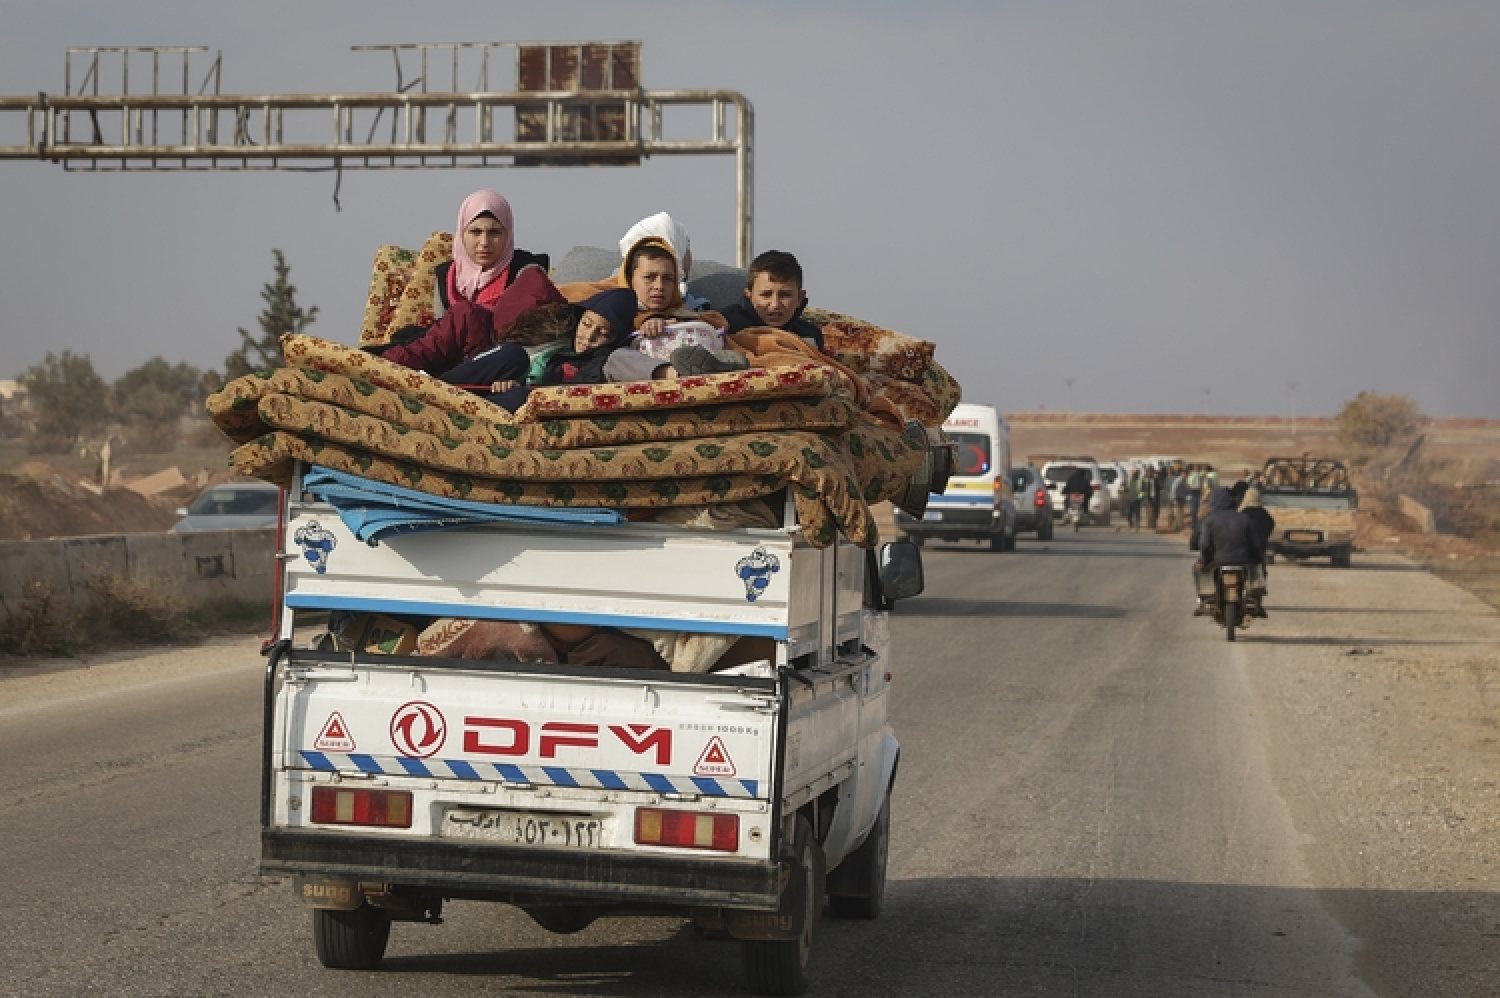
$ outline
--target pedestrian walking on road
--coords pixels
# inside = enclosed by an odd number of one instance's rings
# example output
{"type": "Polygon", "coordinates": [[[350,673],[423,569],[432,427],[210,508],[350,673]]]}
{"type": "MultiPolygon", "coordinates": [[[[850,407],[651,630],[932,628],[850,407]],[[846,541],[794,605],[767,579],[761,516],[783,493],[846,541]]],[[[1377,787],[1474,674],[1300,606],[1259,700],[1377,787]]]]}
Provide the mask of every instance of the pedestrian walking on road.
{"type": "Polygon", "coordinates": [[[1167,483],[1165,494],[1167,513],[1167,531],[1175,533],[1182,527],[1186,494],[1185,477],[1180,467],[1174,466],[1167,483]]]}
{"type": "Polygon", "coordinates": [[[1160,481],[1159,472],[1154,468],[1148,468],[1143,478],[1142,500],[1147,518],[1147,528],[1154,532],[1157,528],[1160,505],[1160,481]]]}
{"type": "Polygon", "coordinates": [[[1196,463],[1190,466],[1190,471],[1187,477],[1189,530],[1195,534],[1198,526],[1201,505],[1203,497],[1203,465],[1196,463]]]}
{"type": "Polygon", "coordinates": [[[1125,497],[1125,506],[1126,524],[1129,529],[1138,531],[1140,526],[1141,508],[1141,474],[1139,469],[1133,469],[1126,484],[1122,490],[1125,497]]]}

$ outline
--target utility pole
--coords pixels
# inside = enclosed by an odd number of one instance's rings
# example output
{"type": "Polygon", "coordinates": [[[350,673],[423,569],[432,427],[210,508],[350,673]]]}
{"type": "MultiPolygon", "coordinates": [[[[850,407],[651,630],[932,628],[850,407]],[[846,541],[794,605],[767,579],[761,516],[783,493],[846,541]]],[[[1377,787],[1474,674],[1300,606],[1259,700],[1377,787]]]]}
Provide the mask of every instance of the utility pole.
{"type": "Polygon", "coordinates": [[[1073,412],[1073,386],[1076,379],[1069,377],[1064,380],[1068,388],[1067,407],[1070,414],[1073,412]]]}
{"type": "Polygon", "coordinates": [[[1203,412],[1206,415],[1211,413],[1211,388],[1206,387],[1203,389],[1204,405],[1203,412]]]}
{"type": "Polygon", "coordinates": [[[1292,380],[1287,383],[1291,393],[1291,411],[1292,413],[1291,424],[1292,435],[1294,442],[1297,438],[1298,409],[1297,404],[1297,390],[1300,382],[1292,380]]]}

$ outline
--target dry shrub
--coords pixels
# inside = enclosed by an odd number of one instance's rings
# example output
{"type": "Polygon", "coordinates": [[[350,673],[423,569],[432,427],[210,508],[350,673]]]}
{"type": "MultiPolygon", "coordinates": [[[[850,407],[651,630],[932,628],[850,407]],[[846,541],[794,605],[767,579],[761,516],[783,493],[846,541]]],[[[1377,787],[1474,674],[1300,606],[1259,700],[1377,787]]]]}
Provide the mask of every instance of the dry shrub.
{"type": "Polygon", "coordinates": [[[14,608],[4,601],[5,616],[0,625],[0,652],[23,656],[31,656],[68,653],[74,636],[73,615],[64,598],[60,598],[49,582],[32,580],[23,585],[23,595],[18,606],[14,608]]]}
{"type": "Polygon", "coordinates": [[[135,643],[167,643],[181,637],[183,608],[178,599],[164,588],[149,581],[138,580],[112,571],[96,571],[84,581],[85,604],[80,615],[80,621],[89,638],[99,641],[135,643]]]}
{"type": "Polygon", "coordinates": [[[189,613],[165,587],[109,571],[96,571],[88,576],[75,600],[54,589],[49,581],[27,581],[18,606],[5,605],[0,627],[0,652],[21,656],[67,655],[102,647],[172,643],[189,636],[205,624],[211,628],[238,622],[221,611],[189,613]]]}
{"type": "Polygon", "coordinates": [[[1413,399],[1406,396],[1361,392],[1353,399],[1346,402],[1336,419],[1338,435],[1343,444],[1359,449],[1376,450],[1411,440],[1425,421],[1425,417],[1413,399]]]}

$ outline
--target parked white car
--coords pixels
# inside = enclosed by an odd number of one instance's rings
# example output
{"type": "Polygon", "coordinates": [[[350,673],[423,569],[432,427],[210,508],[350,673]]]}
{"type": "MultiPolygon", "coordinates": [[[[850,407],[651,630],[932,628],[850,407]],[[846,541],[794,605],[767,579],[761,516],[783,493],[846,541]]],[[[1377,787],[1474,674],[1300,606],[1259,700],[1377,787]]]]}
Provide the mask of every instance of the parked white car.
{"type": "Polygon", "coordinates": [[[1123,512],[1125,498],[1123,489],[1129,478],[1129,469],[1121,462],[1102,462],[1099,466],[1106,487],[1109,493],[1113,510],[1117,512],[1123,512]]]}

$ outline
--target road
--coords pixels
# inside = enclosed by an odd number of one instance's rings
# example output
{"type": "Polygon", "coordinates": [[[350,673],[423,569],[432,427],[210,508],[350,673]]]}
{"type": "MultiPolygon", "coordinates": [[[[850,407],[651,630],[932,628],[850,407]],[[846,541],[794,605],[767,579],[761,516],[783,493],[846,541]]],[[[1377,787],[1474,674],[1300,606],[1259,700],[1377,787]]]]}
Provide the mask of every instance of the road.
{"type": "MultiPolygon", "coordinates": [[[[1500,637],[1500,620],[1430,576],[1388,561],[1346,573],[1306,566],[1273,572],[1272,617],[1231,646],[1209,622],[1189,617],[1188,555],[1178,539],[1093,530],[1007,553],[928,546],[926,596],[901,605],[893,623],[898,662],[892,710],[905,751],[897,787],[887,908],[877,923],[822,921],[813,962],[815,995],[1339,996],[1497,993],[1490,943],[1500,929],[1500,884],[1490,862],[1494,755],[1452,755],[1446,777],[1423,770],[1409,790],[1401,766],[1472,698],[1463,683],[1500,637]],[[1390,692],[1424,639],[1454,662],[1448,698],[1432,670],[1402,680],[1423,699],[1404,715],[1390,692]],[[1345,668],[1346,643],[1356,652],[1391,655],[1391,678],[1345,668]],[[1405,602],[1428,617],[1370,613],[1405,602]],[[1432,831],[1407,833],[1432,813],[1432,831]]],[[[325,972],[313,959],[308,913],[294,906],[287,885],[256,876],[260,661],[248,640],[237,639],[80,669],[0,680],[0,841],[6,875],[0,933],[0,993],[8,995],[540,995],[743,995],[734,944],[697,940],[680,919],[607,919],[572,937],[550,936],[511,908],[450,903],[443,926],[397,924],[381,972],[325,972]]]]}

